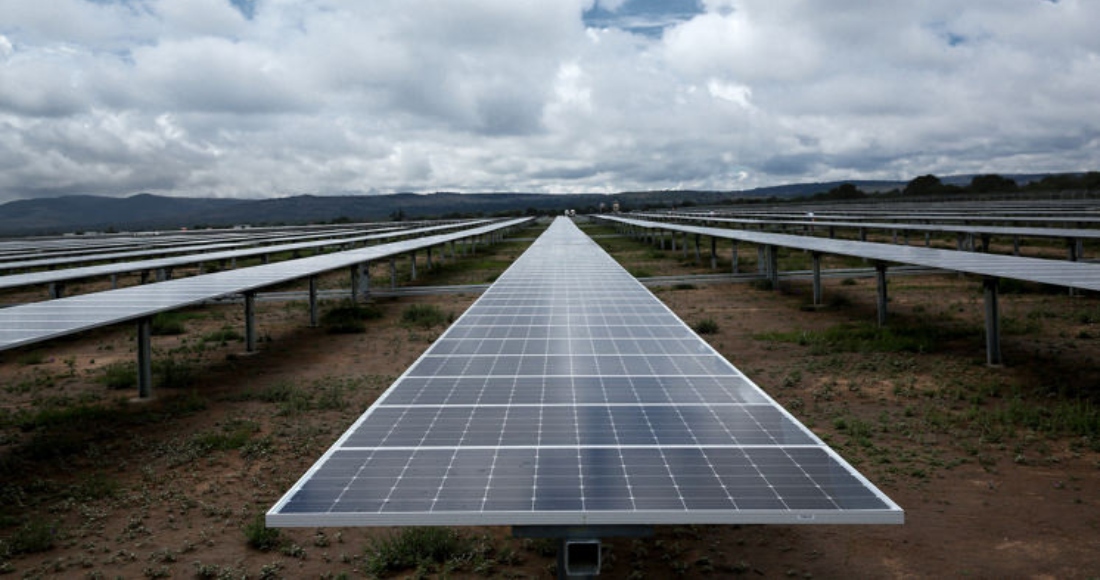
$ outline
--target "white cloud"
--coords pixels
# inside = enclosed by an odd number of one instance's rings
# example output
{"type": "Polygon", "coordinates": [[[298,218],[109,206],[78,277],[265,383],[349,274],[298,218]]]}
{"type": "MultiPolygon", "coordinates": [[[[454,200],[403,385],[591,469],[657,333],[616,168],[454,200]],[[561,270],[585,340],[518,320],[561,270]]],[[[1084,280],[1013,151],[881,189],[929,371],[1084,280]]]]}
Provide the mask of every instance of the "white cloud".
{"type": "Polygon", "coordinates": [[[704,0],[702,13],[639,14],[622,0],[599,0],[598,6],[621,17],[601,22],[600,30],[586,30],[580,16],[595,0],[452,0],[346,2],[334,0],[261,0],[245,15],[225,0],[5,0],[0,39],[0,201],[21,196],[66,193],[130,194],[139,191],[195,195],[250,196],[359,191],[611,191],[645,188],[743,188],[785,181],[872,177],[908,178],[927,172],[1093,170],[1100,164],[1100,37],[1093,31],[1100,5],[1086,0],[1005,4],[997,0],[890,3],[747,0],[704,0]],[[662,34],[646,36],[629,31],[638,18],[668,23],[662,34]]]}

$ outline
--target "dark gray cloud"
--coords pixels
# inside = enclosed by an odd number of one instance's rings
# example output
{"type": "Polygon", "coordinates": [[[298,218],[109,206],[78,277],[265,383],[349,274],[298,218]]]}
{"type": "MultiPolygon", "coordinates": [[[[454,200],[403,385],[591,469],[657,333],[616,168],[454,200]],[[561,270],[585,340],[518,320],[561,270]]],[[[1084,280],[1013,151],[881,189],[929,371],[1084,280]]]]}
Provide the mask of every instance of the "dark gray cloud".
{"type": "Polygon", "coordinates": [[[736,189],[798,180],[901,178],[928,173],[1080,170],[1100,167],[1100,60],[1100,4],[1079,0],[1006,4],[999,0],[890,3],[747,0],[564,0],[552,2],[472,1],[204,0],[5,0],[0,33],[0,202],[22,196],[70,193],[259,196],[358,191],[608,191],[669,188],[736,189]]]}

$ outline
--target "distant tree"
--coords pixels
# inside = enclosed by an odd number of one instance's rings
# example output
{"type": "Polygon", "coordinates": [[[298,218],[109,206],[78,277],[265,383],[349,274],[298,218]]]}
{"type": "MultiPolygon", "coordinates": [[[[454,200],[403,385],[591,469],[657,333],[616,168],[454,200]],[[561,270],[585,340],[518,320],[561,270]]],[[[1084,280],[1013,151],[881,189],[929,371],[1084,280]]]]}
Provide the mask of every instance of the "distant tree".
{"type": "Polygon", "coordinates": [[[1095,171],[1091,171],[1084,174],[1081,179],[1082,186],[1087,189],[1092,190],[1100,189],[1100,172],[1095,171]]]}
{"type": "Polygon", "coordinates": [[[340,216],[334,219],[329,223],[334,224],[347,224],[352,222],[351,218],[344,216],[340,216]]]}
{"type": "Polygon", "coordinates": [[[905,188],[904,194],[908,196],[913,195],[923,195],[936,194],[944,192],[945,188],[940,179],[932,174],[922,176],[918,177],[909,182],[905,188]]]}
{"type": "Polygon", "coordinates": [[[404,221],[406,218],[405,212],[400,207],[392,212],[391,211],[390,216],[391,221],[404,221]]]}
{"type": "Polygon", "coordinates": [[[994,174],[976,175],[972,180],[969,186],[969,190],[976,193],[999,192],[1009,192],[1016,191],[1018,187],[1014,180],[994,174]]]}
{"type": "Polygon", "coordinates": [[[823,200],[833,200],[858,199],[865,198],[867,194],[851,183],[844,183],[825,192],[813,195],[811,198],[823,200]]]}

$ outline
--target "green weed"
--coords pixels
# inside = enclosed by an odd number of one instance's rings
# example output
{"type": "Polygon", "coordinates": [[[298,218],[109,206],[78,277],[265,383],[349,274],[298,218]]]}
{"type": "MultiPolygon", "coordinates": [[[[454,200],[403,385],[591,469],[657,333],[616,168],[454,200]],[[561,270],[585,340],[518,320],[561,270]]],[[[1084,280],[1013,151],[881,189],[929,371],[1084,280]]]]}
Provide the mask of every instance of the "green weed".
{"type": "Polygon", "coordinates": [[[98,381],[109,389],[115,390],[136,388],[137,382],[137,372],[135,363],[119,362],[110,364],[104,367],[98,381]]]}
{"type": "Polygon", "coordinates": [[[152,320],[151,329],[152,334],[156,336],[180,335],[186,333],[185,321],[190,318],[194,318],[194,315],[178,312],[163,312],[154,316],[152,320]]]}
{"type": "Polygon", "coordinates": [[[218,330],[204,335],[201,339],[201,343],[217,343],[224,346],[231,341],[244,341],[244,336],[234,328],[226,326],[218,330]]]}
{"type": "Polygon", "coordinates": [[[254,549],[266,552],[278,548],[281,541],[281,534],[279,529],[275,528],[267,528],[264,513],[259,513],[249,522],[244,526],[243,531],[248,546],[254,549]]]}
{"type": "Polygon", "coordinates": [[[429,329],[436,326],[444,326],[453,321],[453,314],[444,313],[439,307],[432,305],[413,304],[409,306],[403,311],[401,320],[403,325],[410,327],[415,327],[425,329],[429,329]]]}
{"type": "Polygon", "coordinates": [[[810,347],[811,354],[827,354],[841,352],[933,352],[947,341],[976,335],[978,330],[954,329],[944,326],[900,325],[888,327],[882,327],[869,323],[845,323],[820,331],[796,331],[761,333],[753,336],[757,340],[792,343],[810,347]]]}
{"type": "Polygon", "coordinates": [[[452,528],[434,527],[403,528],[400,532],[385,538],[373,540],[366,556],[365,570],[368,574],[381,576],[412,568],[431,570],[441,565],[448,564],[456,565],[471,559],[474,546],[471,540],[452,528]]]}
{"type": "Polygon", "coordinates": [[[374,304],[362,305],[349,302],[345,302],[340,305],[324,313],[321,318],[321,324],[332,334],[346,334],[363,333],[366,329],[365,320],[380,319],[383,315],[382,310],[374,304]]]}
{"type": "Polygon", "coordinates": [[[47,551],[54,547],[57,537],[57,531],[56,524],[42,521],[32,521],[23,524],[19,529],[6,540],[0,541],[0,556],[39,553],[47,551]]]}
{"type": "Polygon", "coordinates": [[[23,355],[18,358],[18,364],[25,366],[30,366],[43,364],[47,360],[41,351],[32,351],[23,355]]]}
{"type": "Polygon", "coordinates": [[[696,323],[692,327],[695,332],[701,335],[706,335],[715,334],[720,330],[717,322],[710,318],[706,318],[696,323]]]}

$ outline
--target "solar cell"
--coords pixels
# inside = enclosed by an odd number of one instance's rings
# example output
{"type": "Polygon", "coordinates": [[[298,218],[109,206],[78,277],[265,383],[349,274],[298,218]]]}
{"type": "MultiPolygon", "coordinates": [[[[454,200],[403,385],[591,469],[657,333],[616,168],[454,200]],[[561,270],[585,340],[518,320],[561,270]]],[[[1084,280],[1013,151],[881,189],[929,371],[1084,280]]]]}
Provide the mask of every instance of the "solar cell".
{"type": "Polygon", "coordinates": [[[559,218],[427,352],[416,361],[267,513],[271,526],[397,525],[638,525],[689,523],[901,523],[903,511],[715,351],[568,220],[559,218]]]}

